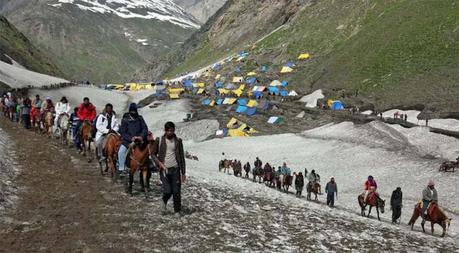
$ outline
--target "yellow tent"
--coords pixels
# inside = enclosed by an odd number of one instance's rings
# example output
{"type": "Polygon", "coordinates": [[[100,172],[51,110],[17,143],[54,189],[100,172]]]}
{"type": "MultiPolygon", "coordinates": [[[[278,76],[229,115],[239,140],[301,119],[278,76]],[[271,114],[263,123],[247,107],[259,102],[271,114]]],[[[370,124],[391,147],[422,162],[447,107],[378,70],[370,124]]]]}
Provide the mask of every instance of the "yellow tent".
{"type": "Polygon", "coordinates": [[[235,102],[236,104],[237,99],[235,98],[229,98],[228,100],[228,104],[233,105],[235,102]]]}
{"type": "Polygon", "coordinates": [[[245,88],[245,84],[244,84],[240,85],[240,87],[238,89],[243,91],[245,88]]]}
{"type": "Polygon", "coordinates": [[[179,99],[180,97],[181,96],[177,93],[170,93],[169,95],[170,99],[179,99]]]}
{"type": "Polygon", "coordinates": [[[334,101],[335,100],[328,99],[327,102],[328,107],[331,107],[333,105],[334,101]]]}
{"type": "Polygon", "coordinates": [[[227,125],[227,128],[234,128],[234,125],[240,122],[235,118],[231,118],[227,125]]]}
{"type": "Polygon", "coordinates": [[[234,90],[233,93],[238,97],[239,97],[243,94],[243,90],[237,89],[239,90],[234,90]]]}
{"type": "Polygon", "coordinates": [[[299,55],[298,60],[306,60],[310,58],[311,57],[309,53],[303,53],[299,55]]]}
{"type": "Polygon", "coordinates": [[[197,92],[197,94],[203,94],[205,90],[204,88],[200,88],[197,92]]]}
{"type": "Polygon", "coordinates": [[[289,73],[293,72],[293,69],[287,66],[285,66],[282,68],[280,73],[284,74],[285,73],[289,73]]]}
{"type": "Polygon", "coordinates": [[[201,83],[203,82],[199,83],[195,83],[194,85],[195,87],[204,88],[205,87],[205,83],[201,83]]]}
{"type": "Polygon", "coordinates": [[[180,93],[185,91],[185,89],[183,88],[169,88],[168,91],[170,93],[180,93]]]}
{"type": "Polygon", "coordinates": [[[212,100],[210,104],[208,105],[212,107],[215,106],[216,102],[215,100],[212,100]]]}
{"type": "Polygon", "coordinates": [[[243,77],[233,77],[233,81],[231,82],[236,83],[240,83],[244,81],[243,77]]]}
{"type": "Polygon", "coordinates": [[[228,135],[231,137],[248,137],[249,135],[243,131],[239,129],[229,129],[228,131],[228,135]]]}
{"type": "Polygon", "coordinates": [[[249,76],[253,76],[257,75],[257,73],[252,71],[253,72],[250,72],[246,75],[249,76]]]}
{"type": "Polygon", "coordinates": [[[220,73],[219,75],[218,73],[215,78],[217,80],[219,80],[221,77],[220,73]]]}
{"type": "Polygon", "coordinates": [[[248,107],[253,107],[258,106],[258,102],[255,100],[249,100],[249,102],[247,104],[248,107]]]}
{"type": "Polygon", "coordinates": [[[232,91],[225,89],[218,89],[219,93],[222,95],[228,94],[232,91]]]}

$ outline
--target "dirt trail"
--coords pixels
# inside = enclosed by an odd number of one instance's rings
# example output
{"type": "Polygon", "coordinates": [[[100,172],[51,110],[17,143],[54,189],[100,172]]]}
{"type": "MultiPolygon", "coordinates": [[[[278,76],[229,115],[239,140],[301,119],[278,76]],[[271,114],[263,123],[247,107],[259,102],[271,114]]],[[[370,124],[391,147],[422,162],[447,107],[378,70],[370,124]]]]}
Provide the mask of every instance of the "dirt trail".
{"type": "Polygon", "coordinates": [[[304,251],[343,251],[400,250],[413,251],[433,249],[458,252],[457,246],[437,238],[428,237],[418,233],[407,233],[399,229],[369,224],[361,221],[333,216],[327,212],[302,209],[247,194],[239,194],[229,189],[214,186],[193,178],[184,186],[183,193],[185,216],[161,215],[159,209],[161,195],[157,185],[147,201],[140,193],[132,197],[124,194],[124,186],[100,175],[95,164],[89,164],[71,149],[64,148],[32,132],[21,129],[15,124],[0,119],[0,126],[14,141],[14,145],[22,171],[16,182],[21,188],[17,207],[0,218],[0,252],[162,252],[179,251],[192,252],[225,251],[270,251],[281,252],[304,251]]]}

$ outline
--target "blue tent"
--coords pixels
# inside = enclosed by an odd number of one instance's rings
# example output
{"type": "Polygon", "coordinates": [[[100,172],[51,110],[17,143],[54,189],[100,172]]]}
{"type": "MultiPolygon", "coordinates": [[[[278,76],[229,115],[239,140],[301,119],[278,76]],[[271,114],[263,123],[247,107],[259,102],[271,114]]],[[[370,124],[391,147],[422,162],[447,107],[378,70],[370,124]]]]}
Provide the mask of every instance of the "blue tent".
{"type": "Polygon", "coordinates": [[[262,109],[265,110],[269,109],[270,103],[268,101],[264,101],[258,106],[262,109]]]}
{"type": "Polygon", "coordinates": [[[237,113],[242,113],[246,112],[248,108],[245,106],[240,105],[240,106],[237,107],[236,112],[237,113]]]}
{"type": "Polygon", "coordinates": [[[193,82],[192,81],[187,79],[188,80],[185,80],[183,85],[184,87],[188,87],[188,88],[193,86],[193,82]]]}
{"type": "Polygon", "coordinates": [[[224,87],[224,83],[220,81],[218,81],[214,83],[215,88],[223,88],[224,87]]]}
{"type": "Polygon", "coordinates": [[[221,69],[221,64],[219,63],[215,64],[214,64],[212,68],[212,69],[217,71],[221,69]]]}
{"type": "Polygon", "coordinates": [[[341,101],[334,101],[331,107],[332,110],[344,110],[344,107],[341,101]]]}
{"type": "Polygon", "coordinates": [[[268,66],[267,65],[263,65],[260,67],[260,71],[263,72],[267,72],[268,70],[268,66]]]}
{"type": "Polygon", "coordinates": [[[289,81],[282,81],[282,85],[283,87],[287,87],[289,83],[287,82],[289,81]]]}
{"type": "Polygon", "coordinates": [[[291,61],[287,62],[287,64],[285,66],[292,68],[295,67],[295,63],[291,61]]]}
{"type": "Polygon", "coordinates": [[[236,73],[240,73],[241,72],[241,68],[240,67],[236,67],[234,71],[236,73]]]}
{"type": "Polygon", "coordinates": [[[268,87],[269,92],[272,93],[276,94],[277,96],[279,93],[279,88],[275,87],[268,87]]]}
{"type": "Polygon", "coordinates": [[[251,85],[253,85],[257,80],[257,78],[255,77],[251,77],[246,80],[246,84],[251,85]]]}
{"type": "Polygon", "coordinates": [[[255,99],[259,99],[263,97],[263,93],[259,91],[255,91],[254,93],[253,91],[253,96],[255,99]]]}
{"type": "Polygon", "coordinates": [[[205,106],[210,105],[211,101],[210,99],[206,99],[202,101],[202,105],[207,105],[205,106]]]}
{"type": "Polygon", "coordinates": [[[220,98],[221,99],[218,99],[216,103],[217,105],[221,105],[223,103],[224,99],[220,98]]]}
{"type": "Polygon", "coordinates": [[[237,103],[239,104],[237,105],[246,106],[248,101],[248,100],[244,98],[240,98],[241,99],[238,99],[237,103]]]}
{"type": "Polygon", "coordinates": [[[246,113],[247,116],[252,116],[256,114],[257,110],[257,108],[255,107],[250,107],[252,108],[248,108],[245,113],[246,113]]]}
{"type": "Polygon", "coordinates": [[[284,97],[288,96],[289,93],[287,92],[289,91],[283,90],[281,91],[280,92],[280,96],[284,97]]]}

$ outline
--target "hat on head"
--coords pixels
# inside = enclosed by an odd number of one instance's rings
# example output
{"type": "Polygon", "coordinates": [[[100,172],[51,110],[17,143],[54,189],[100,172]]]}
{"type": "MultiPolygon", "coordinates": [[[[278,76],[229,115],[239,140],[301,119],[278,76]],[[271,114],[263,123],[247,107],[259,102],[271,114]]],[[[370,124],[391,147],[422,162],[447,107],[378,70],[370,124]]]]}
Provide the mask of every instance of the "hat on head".
{"type": "Polygon", "coordinates": [[[137,112],[137,110],[138,108],[136,103],[131,103],[129,107],[129,112],[133,111],[137,112]]]}
{"type": "Polygon", "coordinates": [[[429,180],[428,185],[429,186],[434,186],[435,185],[433,180],[429,180]]]}

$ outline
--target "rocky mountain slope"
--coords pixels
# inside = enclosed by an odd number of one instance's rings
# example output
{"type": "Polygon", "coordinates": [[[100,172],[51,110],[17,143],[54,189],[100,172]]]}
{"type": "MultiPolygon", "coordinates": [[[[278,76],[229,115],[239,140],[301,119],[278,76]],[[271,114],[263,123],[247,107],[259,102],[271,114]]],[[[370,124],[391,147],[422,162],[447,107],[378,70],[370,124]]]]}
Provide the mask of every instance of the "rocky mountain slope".
{"type": "Polygon", "coordinates": [[[248,50],[251,55],[245,67],[254,69],[257,65],[264,64],[270,65],[271,71],[278,73],[283,64],[290,60],[296,61],[297,56],[304,52],[313,55],[310,60],[297,65],[293,74],[281,77],[290,82],[292,88],[304,94],[319,89],[323,89],[327,98],[340,99],[349,105],[363,105],[379,110],[397,107],[410,108],[421,104],[425,110],[438,111],[459,111],[458,105],[459,87],[456,81],[459,77],[459,30],[457,21],[459,17],[459,3],[453,0],[437,1],[378,0],[350,1],[323,0],[319,1],[260,1],[255,4],[250,1],[228,1],[225,7],[182,47],[181,51],[170,57],[169,65],[162,66],[166,73],[165,77],[171,77],[177,74],[193,70],[219,60],[239,50],[248,50]]]}
{"type": "Polygon", "coordinates": [[[212,16],[224,5],[227,0],[173,0],[176,4],[180,6],[186,11],[191,14],[202,23],[206,23],[208,19],[212,16]]]}
{"type": "Polygon", "coordinates": [[[170,0],[142,0],[138,1],[130,0],[103,1],[87,0],[16,0],[12,1],[4,0],[0,2],[0,12],[5,14],[13,24],[54,60],[68,78],[79,80],[88,80],[96,82],[110,82],[128,80],[134,71],[159,56],[168,52],[181,44],[199,27],[199,23],[196,19],[170,0]]]}
{"type": "Polygon", "coordinates": [[[0,15],[0,60],[8,64],[17,64],[22,66],[27,69],[45,74],[54,75],[58,76],[62,74],[54,63],[39,50],[21,33],[4,17],[0,15]]]}

